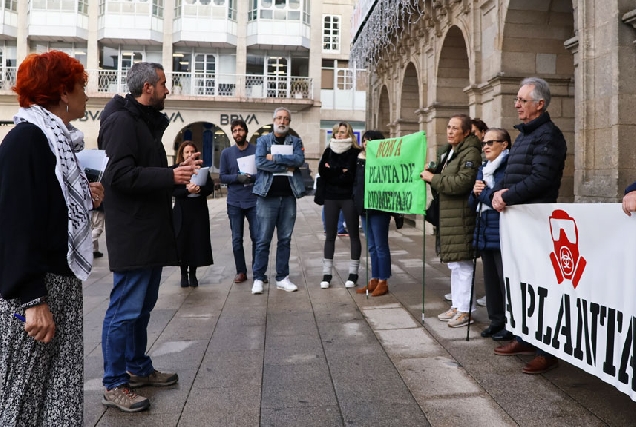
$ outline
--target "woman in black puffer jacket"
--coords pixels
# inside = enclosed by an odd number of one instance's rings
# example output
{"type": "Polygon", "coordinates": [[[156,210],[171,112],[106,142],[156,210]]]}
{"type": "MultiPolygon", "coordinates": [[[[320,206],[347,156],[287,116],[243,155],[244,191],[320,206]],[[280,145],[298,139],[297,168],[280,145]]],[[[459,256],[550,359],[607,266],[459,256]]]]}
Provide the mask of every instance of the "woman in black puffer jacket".
{"type": "Polygon", "coordinates": [[[342,209],[349,232],[351,247],[351,258],[349,268],[349,275],[345,284],[347,288],[355,287],[358,278],[359,260],[361,252],[361,245],[359,235],[359,218],[353,202],[353,188],[356,165],[359,149],[355,136],[351,127],[347,122],[341,122],[334,126],[333,131],[334,136],[325,150],[319,164],[320,179],[324,179],[325,185],[324,209],[326,238],[324,247],[323,268],[323,276],[320,286],[324,289],[329,288],[333,273],[333,257],[337,232],[339,213],[342,209]]]}

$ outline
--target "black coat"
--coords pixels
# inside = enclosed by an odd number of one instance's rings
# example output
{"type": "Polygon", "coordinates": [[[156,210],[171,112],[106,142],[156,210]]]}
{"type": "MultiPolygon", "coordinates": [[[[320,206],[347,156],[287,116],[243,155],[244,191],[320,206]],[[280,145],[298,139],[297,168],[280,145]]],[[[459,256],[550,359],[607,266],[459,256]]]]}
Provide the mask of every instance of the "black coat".
{"type": "Polygon", "coordinates": [[[354,205],[359,215],[363,215],[365,211],[364,205],[365,185],[365,176],[366,156],[366,152],[361,151],[358,156],[356,163],[355,173],[354,178],[354,182],[353,195],[354,205]]]}
{"type": "Polygon", "coordinates": [[[500,184],[496,185],[494,191],[501,189],[509,189],[501,195],[507,206],[529,203],[556,203],[564,167],[566,152],[566,142],[563,135],[557,126],[551,120],[548,112],[546,112],[532,121],[515,126],[520,132],[511,148],[504,177],[500,184]]]}
{"type": "Polygon", "coordinates": [[[361,150],[352,147],[340,154],[335,152],[329,147],[326,148],[321,158],[319,165],[319,169],[320,179],[324,179],[326,184],[325,197],[326,200],[351,200],[353,196],[353,188],[357,157],[361,150]],[[326,166],[327,162],[329,165],[328,169],[326,166]]]}
{"type": "Polygon", "coordinates": [[[116,95],[105,107],[100,119],[101,124],[97,145],[106,151],[109,161],[102,180],[105,192],[106,243],[109,254],[110,270],[117,271],[179,264],[172,218],[172,194],[174,187],[174,172],[168,167],[166,155],[161,139],[169,123],[167,117],[156,109],[141,105],[129,94],[126,98],[116,95]]]}
{"type": "Polygon", "coordinates": [[[174,227],[177,238],[177,247],[181,265],[185,265],[195,267],[211,265],[213,261],[210,234],[210,227],[209,212],[207,204],[207,196],[214,191],[214,182],[208,173],[206,185],[200,187],[199,197],[190,197],[185,185],[176,185],[174,191],[175,203],[173,211],[174,227]]]}

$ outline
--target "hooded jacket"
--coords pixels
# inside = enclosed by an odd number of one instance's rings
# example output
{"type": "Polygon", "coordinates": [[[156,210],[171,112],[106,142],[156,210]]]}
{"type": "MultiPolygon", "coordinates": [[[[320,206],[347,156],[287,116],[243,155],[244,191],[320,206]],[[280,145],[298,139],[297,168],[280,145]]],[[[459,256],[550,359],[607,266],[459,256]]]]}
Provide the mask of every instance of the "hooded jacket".
{"type": "MultiPolygon", "coordinates": [[[[473,255],[472,240],[474,230],[476,214],[475,210],[470,208],[468,201],[469,195],[473,188],[478,169],[481,164],[481,143],[477,137],[471,134],[465,140],[458,144],[446,166],[441,173],[435,174],[430,184],[432,189],[438,193],[440,204],[440,224],[438,228],[440,243],[440,261],[445,262],[452,262],[472,259],[473,255]]],[[[440,158],[440,164],[445,160],[451,148],[450,144],[440,158]]]]}
{"type": "Polygon", "coordinates": [[[168,166],[165,149],[161,141],[163,134],[169,123],[167,117],[156,109],[139,104],[129,93],[125,98],[117,95],[105,106],[100,118],[100,130],[98,138],[98,146],[106,151],[109,161],[102,180],[105,193],[104,211],[107,231],[106,240],[111,271],[116,271],[172,265],[177,265],[178,259],[172,217],[172,194],[174,187],[174,172],[168,166]]]}

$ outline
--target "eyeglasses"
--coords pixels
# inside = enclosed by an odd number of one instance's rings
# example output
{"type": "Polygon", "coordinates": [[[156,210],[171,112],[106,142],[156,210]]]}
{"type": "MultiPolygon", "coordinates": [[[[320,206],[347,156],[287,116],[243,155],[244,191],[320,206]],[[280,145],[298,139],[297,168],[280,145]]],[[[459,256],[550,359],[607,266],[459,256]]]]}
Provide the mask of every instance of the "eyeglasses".
{"type": "Polygon", "coordinates": [[[290,118],[285,116],[278,116],[273,119],[276,121],[281,121],[290,122],[290,118]]]}
{"type": "Polygon", "coordinates": [[[482,147],[485,146],[492,146],[494,142],[501,143],[506,142],[503,140],[489,140],[487,141],[483,141],[482,143],[482,147]]]}
{"type": "Polygon", "coordinates": [[[515,105],[518,103],[524,105],[528,102],[536,102],[536,100],[531,99],[525,100],[527,99],[519,98],[518,97],[514,99],[514,103],[515,105]]]}

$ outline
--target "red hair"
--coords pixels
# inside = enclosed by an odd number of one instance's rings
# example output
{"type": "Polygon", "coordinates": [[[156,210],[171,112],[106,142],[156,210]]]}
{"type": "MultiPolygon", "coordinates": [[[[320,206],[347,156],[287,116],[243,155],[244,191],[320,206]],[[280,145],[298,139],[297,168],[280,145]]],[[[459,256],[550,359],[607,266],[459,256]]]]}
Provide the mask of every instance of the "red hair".
{"type": "Polygon", "coordinates": [[[19,103],[21,107],[28,107],[34,104],[44,107],[48,107],[59,104],[63,92],[73,93],[76,83],[86,84],[88,77],[81,62],[60,51],[51,51],[41,54],[29,54],[18,68],[16,83],[12,89],[18,94],[19,103]]]}

